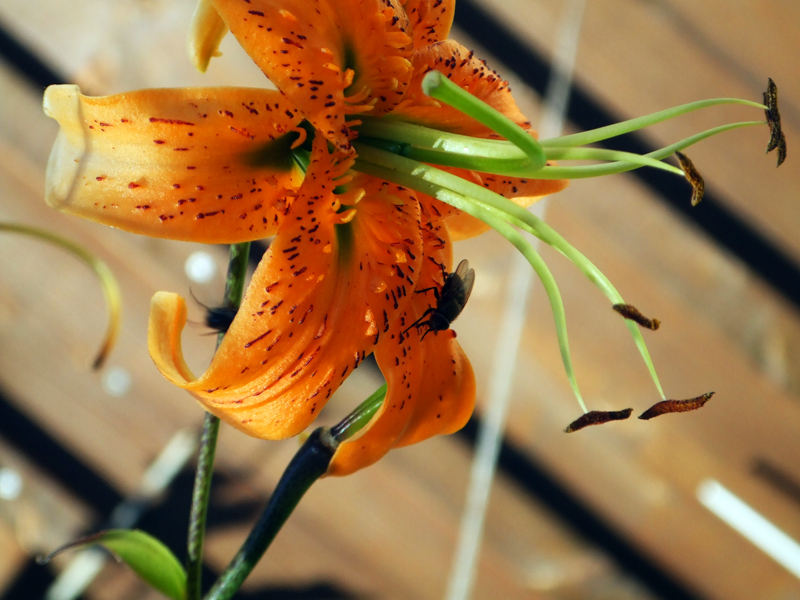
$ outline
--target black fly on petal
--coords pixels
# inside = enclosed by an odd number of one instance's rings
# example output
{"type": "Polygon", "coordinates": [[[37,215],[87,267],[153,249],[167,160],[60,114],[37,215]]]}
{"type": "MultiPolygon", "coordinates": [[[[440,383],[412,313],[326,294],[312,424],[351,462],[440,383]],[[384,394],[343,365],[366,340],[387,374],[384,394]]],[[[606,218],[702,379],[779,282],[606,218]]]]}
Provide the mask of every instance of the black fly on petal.
{"type": "Polygon", "coordinates": [[[424,293],[428,291],[433,291],[436,301],[436,305],[428,308],[416,321],[403,331],[403,335],[412,328],[428,327],[422,336],[422,340],[431,331],[437,332],[449,329],[450,325],[462,311],[471,293],[474,283],[475,270],[469,267],[469,263],[466,259],[461,261],[453,273],[445,274],[443,285],[439,288],[434,287],[417,290],[417,293],[424,293]]]}

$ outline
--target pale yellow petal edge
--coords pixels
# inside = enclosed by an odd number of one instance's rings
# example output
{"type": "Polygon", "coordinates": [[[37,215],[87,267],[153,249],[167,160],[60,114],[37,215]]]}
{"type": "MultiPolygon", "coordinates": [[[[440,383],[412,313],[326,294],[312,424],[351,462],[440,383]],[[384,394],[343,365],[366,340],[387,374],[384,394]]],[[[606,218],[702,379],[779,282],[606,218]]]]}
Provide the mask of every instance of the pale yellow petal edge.
{"type": "Polygon", "coordinates": [[[188,50],[190,59],[197,70],[201,72],[206,72],[211,58],[220,55],[218,48],[221,41],[228,32],[228,28],[218,13],[211,0],[198,0],[192,17],[188,39],[188,50]]]}
{"type": "Polygon", "coordinates": [[[182,351],[181,340],[181,334],[186,322],[187,312],[185,301],[180,295],[170,292],[160,291],[155,293],[151,300],[151,304],[148,328],[148,349],[155,364],[164,377],[177,386],[185,388],[196,379],[185,362],[182,351]]]}

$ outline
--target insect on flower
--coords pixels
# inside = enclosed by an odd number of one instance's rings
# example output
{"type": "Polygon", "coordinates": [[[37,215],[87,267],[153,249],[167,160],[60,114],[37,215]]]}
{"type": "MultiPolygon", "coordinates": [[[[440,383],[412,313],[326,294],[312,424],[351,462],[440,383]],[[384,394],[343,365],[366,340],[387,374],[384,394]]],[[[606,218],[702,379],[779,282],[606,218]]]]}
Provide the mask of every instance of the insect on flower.
{"type": "Polygon", "coordinates": [[[444,280],[440,290],[436,286],[417,290],[417,293],[425,293],[432,290],[436,300],[436,305],[429,308],[413,323],[402,333],[405,333],[415,326],[418,330],[423,326],[429,327],[422,335],[422,340],[429,332],[447,330],[463,309],[471,293],[473,287],[475,272],[469,265],[468,260],[464,259],[457,266],[455,271],[447,274],[442,266],[444,280]]]}

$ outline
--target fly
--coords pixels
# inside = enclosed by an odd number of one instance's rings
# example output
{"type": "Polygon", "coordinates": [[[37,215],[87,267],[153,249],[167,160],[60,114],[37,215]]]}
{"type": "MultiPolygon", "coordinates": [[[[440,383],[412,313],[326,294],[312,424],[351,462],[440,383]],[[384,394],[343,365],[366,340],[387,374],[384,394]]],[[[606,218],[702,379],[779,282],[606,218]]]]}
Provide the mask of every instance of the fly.
{"type": "Polygon", "coordinates": [[[436,305],[428,308],[422,315],[403,332],[404,334],[413,327],[420,328],[427,327],[422,339],[430,332],[447,330],[463,309],[469,297],[473,287],[475,273],[465,258],[464,260],[460,261],[453,273],[446,274],[441,288],[433,287],[417,290],[417,293],[425,293],[432,290],[436,300],[436,305]]]}

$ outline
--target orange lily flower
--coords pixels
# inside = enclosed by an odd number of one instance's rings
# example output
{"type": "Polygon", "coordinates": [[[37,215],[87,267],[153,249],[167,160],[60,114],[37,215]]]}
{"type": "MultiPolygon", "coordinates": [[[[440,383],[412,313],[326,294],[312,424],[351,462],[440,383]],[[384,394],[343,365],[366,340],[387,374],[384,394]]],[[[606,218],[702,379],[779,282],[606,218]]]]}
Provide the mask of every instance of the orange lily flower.
{"type": "MultiPolygon", "coordinates": [[[[188,390],[209,411],[248,434],[272,440],[297,435],[315,419],[338,385],[372,351],[389,385],[382,408],[357,436],[340,444],[328,473],[344,475],[375,462],[390,449],[460,429],[472,413],[476,385],[470,364],[450,330],[426,336],[410,326],[431,306],[431,295],[415,292],[442,285],[442,275],[452,269],[451,241],[482,232],[483,223],[431,197],[353,169],[361,118],[377,116],[482,138],[496,137],[489,129],[423,94],[419,82],[433,67],[525,129],[531,127],[514,102],[506,83],[459,44],[446,39],[453,18],[454,0],[201,0],[195,16],[195,62],[205,66],[228,28],[279,90],[216,88],[141,91],[100,98],[83,97],[75,86],[53,86],[45,92],[44,110],[62,126],[47,168],[47,202],[63,210],[136,233],[199,242],[232,243],[276,236],[254,274],[240,308],[205,374],[195,378],[183,360],[180,338],[187,314],[182,297],[161,291],[153,297],[149,335],[150,352],[158,368],[172,382],[188,390]],[[293,158],[293,150],[304,144],[309,128],[314,132],[307,172],[293,158]]],[[[564,186],[564,181],[488,175],[457,168],[447,170],[525,205],[564,186]]]]}

